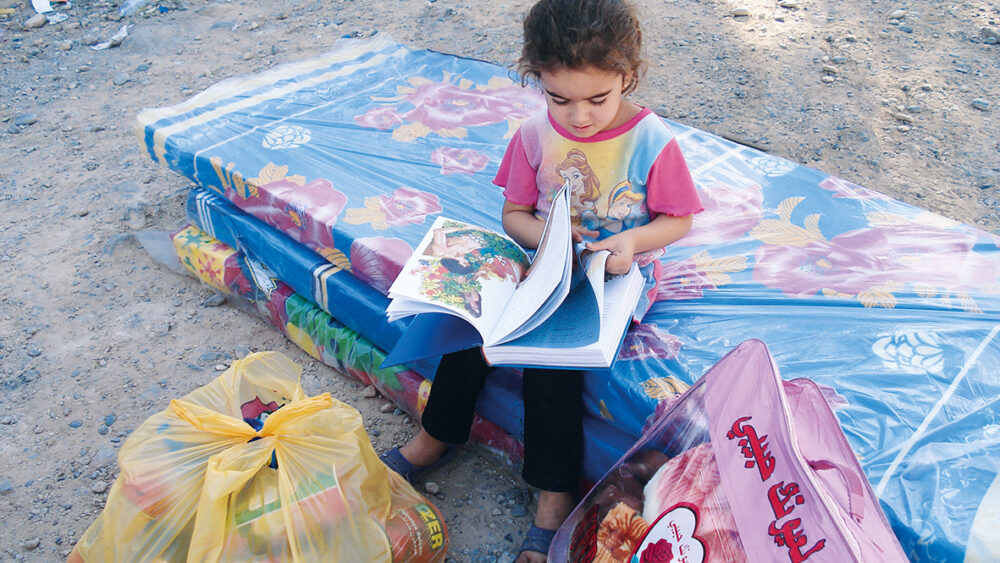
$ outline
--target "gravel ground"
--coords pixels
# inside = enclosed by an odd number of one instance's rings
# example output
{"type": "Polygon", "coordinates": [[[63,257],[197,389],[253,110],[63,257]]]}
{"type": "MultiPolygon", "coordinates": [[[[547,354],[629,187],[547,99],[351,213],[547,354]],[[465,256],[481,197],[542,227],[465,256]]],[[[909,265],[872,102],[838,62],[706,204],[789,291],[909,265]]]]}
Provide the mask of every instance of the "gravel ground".
{"type": "MultiPolygon", "coordinates": [[[[416,430],[412,421],[356,382],[312,360],[261,321],[215,299],[210,289],[159,266],[134,240],[135,230],[172,230],[184,224],[183,200],[190,183],[146,158],[133,135],[134,118],[144,108],[176,104],[219,80],[322,53],[338,37],[387,33],[408,45],[475,57],[511,67],[519,51],[519,25],[529,1],[326,0],[278,2],[153,1],[129,16],[120,16],[118,2],[78,0],[47,18],[37,16],[28,0],[0,0],[0,259],[8,280],[0,289],[0,450],[9,461],[0,471],[0,560],[61,561],[100,510],[116,473],[116,450],[132,429],[174,399],[211,380],[234,359],[256,350],[279,350],[304,365],[303,387],[311,394],[327,391],[360,410],[378,451],[403,442],[416,430]],[[125,25],[128,33],[117,45],[112,39],[125,25]]],[[[1000,126],[1000,10],[994,3],[917,0],[897,4],[867,0],[637,1],[645,22],[650,69],[634,99],[668,117],[836,175],[954,219],[1000,234],[1000,126]]],[[[430,497],[444,513],[450,529],[452,561],[511,562],[534,507],[533,495],[509,469],[469,448],[452,464],[430,476],[430,497]]]]}

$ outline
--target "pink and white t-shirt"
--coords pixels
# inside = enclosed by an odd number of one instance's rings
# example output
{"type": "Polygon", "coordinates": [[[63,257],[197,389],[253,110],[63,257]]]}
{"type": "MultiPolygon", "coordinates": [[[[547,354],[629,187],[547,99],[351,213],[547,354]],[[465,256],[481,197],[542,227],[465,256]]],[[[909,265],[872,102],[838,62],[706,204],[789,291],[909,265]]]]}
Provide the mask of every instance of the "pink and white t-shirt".
{"type": "Polygon", "coordinates": [[[493,183],[503,187],[506,199],[517,204],[534,206],[541,218],[547,215],[553,196],[566,181],[571,187],[571,206],[574,223],[600,232],[602,238],[648,222],[659,213],[685,217],[703,209],[696,192],[693,180],[673,134],[662,120],[646,107],[623,125],[587,138],[578,138],[554,122],[546,111],[529,118],[515,134],[509,144],[493,183]]]}

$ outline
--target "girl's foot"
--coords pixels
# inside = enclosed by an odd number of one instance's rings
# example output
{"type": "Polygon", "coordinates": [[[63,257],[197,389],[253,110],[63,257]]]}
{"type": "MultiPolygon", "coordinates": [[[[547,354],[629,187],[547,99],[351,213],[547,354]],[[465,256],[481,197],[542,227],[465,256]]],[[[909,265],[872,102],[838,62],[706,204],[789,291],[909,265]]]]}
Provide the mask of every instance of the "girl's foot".
{"type": "Polygon", "coordinates": [[[449,450],[449,445],[432,437],[422,429],[405,445],[398,449],[407,461],[417,466],[430,466],[439,460],[449,450]]]}
{"type": "Polygon", "coordinates": [[[573,495],[567,492],[560,492],[540,491],[540,495],[533,528],[526,537],[516,563],[545,563],[547,559],[548,545],[551,541],[555,531],[559,528],[575,507],[575,503],[573,495]],[[543,537],[548,541],[541,541],[543,537]],[[552,534],[543,533],[547,531],[552,534]]]}
{"type": "Polygon", "coordinates": [[[378,458],[388,467],[399,474],[413,485],[424,473],[436,469],[448,462],[452,458],[455,451],[455,447],[439,441],[431,437],[421,430],[409,443],[400,448],[393,448],[383,454],[378,458]]]}

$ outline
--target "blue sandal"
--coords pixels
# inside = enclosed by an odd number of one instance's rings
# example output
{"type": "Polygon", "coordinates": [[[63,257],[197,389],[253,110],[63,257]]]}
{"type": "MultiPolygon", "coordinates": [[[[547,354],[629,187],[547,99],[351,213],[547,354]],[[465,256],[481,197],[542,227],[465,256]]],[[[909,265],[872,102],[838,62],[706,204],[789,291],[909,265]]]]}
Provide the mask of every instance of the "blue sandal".
{"type": "Polygon", "coordinates": [[[413,484],[421,475],[439,468],[449,462],[454,456],[457,450],[454,445],[449,445],[444,454],[435,462],[427,466],[418,466],[408,461],[401,453],[399,448],[395,447],[387,451],[378,458],[392,470],[399,474],[410,483],[413,484]]]}
{"type": "Polygon", "coordinates": [[[547,556],[552,542],[556,533],[556,530],[548,530],[532,525],[525,537],[520,549],[519,555],[526,551],[533,551],[541,553],[547,556]]]}

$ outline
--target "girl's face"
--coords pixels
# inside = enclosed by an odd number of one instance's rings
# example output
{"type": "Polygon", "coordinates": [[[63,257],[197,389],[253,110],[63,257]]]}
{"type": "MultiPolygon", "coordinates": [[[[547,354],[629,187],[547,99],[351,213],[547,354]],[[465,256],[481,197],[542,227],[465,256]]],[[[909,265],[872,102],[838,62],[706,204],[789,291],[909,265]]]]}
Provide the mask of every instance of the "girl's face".
{"type": "Polygon", "coordinates": [[[549,112],[555,122],[575,136],[585,138],[622,125],[638,112],[638,107],[623,99],[622,91],[626,82],[626,77],[620,73],[602,70],[589,66],[577,69],[562,68],[552,71],[541,71],[540,80],[548,107],[549,112]]]}

